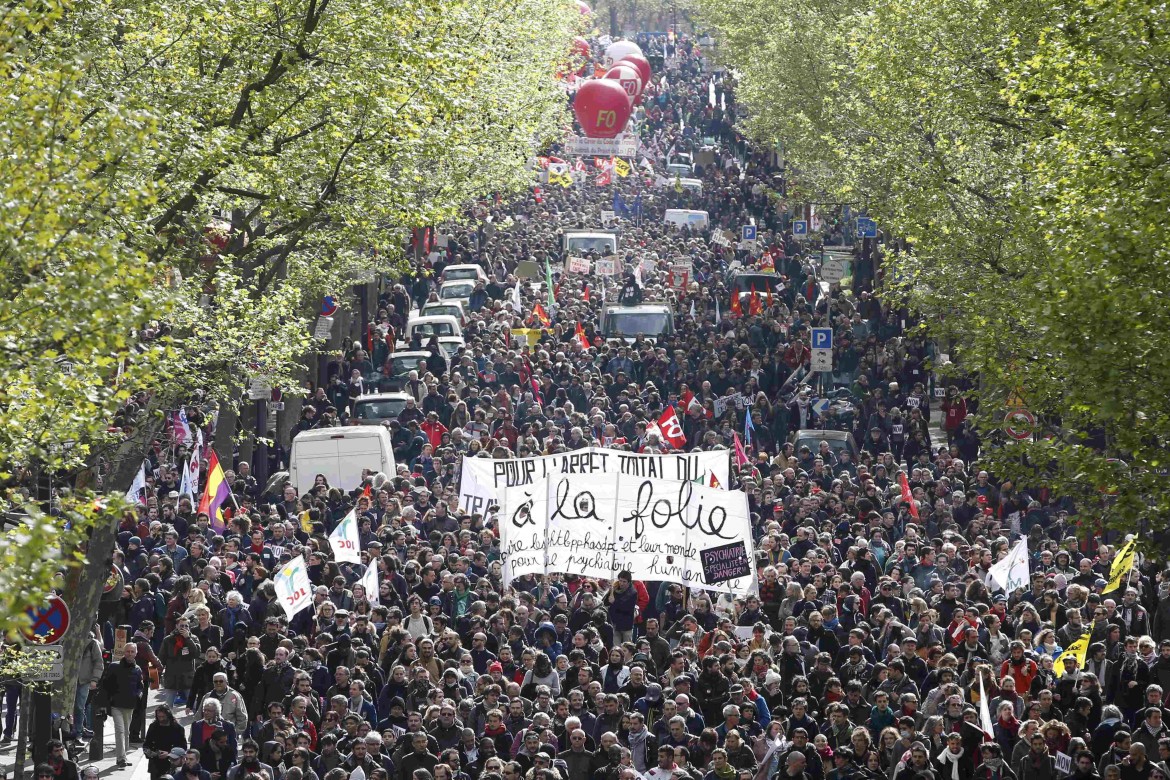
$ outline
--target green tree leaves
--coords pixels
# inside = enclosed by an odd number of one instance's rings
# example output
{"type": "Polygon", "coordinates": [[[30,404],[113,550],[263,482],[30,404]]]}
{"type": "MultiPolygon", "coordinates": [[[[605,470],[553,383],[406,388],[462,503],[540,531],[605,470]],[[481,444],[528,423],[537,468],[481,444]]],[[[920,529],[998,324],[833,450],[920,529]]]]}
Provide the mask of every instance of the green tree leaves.
{"type": "Polygon", "coordinates": [[[746,129],[762,142],[782,140],[800,190],[865,205],[891,235],[907,240],[914,251],[892,257],[886,294],[922,310],[933,335],[980,377],[985,431],[994,431],[1009,396],[1021,395],[1057,438],[1007,447],[990,454],[998,472],[1077,497],[1088,517],[1127,528],[1153,528],[1168,508],[1164,451],[1170,437],[1170,362],[1159,338],[1170,324],[1165,286],[1170,261],[1162,235],[1166,212],[1167,111],[1159,75],[1170,62],[1170,51],[1161,35],[1170,12],[1160,4],[1096,1],[1086,4],[954,2],[950,0],[873,0],[860,6],[829,0],[699,2],[700,10],[720,31],[721,55],[742,74],[741,94],[752,113],[746,129]],[[1108,443],[1104,452],[1085,446],[1087,432],[1108,443]]]}

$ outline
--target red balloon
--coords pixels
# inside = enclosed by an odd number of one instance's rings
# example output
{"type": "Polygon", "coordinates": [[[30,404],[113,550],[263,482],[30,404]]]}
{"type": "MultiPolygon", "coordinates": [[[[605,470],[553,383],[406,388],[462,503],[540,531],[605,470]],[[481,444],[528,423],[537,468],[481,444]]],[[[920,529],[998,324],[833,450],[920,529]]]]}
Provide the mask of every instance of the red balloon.
{"type": "Polygon", "coordinates": [[[574,103],[574,110],[578,121],[587,137],[596,138],[613,138],[619,135],[624,129],[631,113],[631,103],[625,90],[617,80],[603,79],[589,79],[578,91],[574,103]]]}
{"type": "Polygon", "coordinates": [[[642,81],[632,64],[622,65],[618,64],[608,71],[603,78],[617,80],[626,92],[632,105],[636,105],[640,99],[643,88],[642,81]]]}
{"type": "Polygon", "coordinates": [[[643,83],[644,87],[649,85],[652,75],[651,67],[649,62],[644,56],[636,54],[631,54],[624,57],[615,64],[615,66],[622,64],[632,65],[638,72],[643,83]]]}

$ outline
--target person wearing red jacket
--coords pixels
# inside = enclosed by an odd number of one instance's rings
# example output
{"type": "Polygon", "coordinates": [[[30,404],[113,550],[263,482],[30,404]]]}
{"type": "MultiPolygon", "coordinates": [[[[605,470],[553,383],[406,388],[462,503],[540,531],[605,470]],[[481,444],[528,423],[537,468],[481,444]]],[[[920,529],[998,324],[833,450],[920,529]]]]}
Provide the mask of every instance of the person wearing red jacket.
{"type": "Polygon", "coordinates": [[[425,420],[419,427],[427,437],[430,444],[437,451],[442,441],[443,434],[448,433],[448,428],[439,421],[437,412],[430,412],[425,420]]]}
{"type": "Polygon", "coordinates": [[[1009,647],[1009,658],[1002,663],[1000,671],[1001,678],[1010,674],[1016,682],[1016,691],[1027,691],[1031,689],[1031,683],[1038,673],[1039,668],[1036,662],[1026,657],[1024,643],[1017,640],[1012,642],[1009,647]]]}
{"type": "Polygon", "coordinates": [[[948,437],[948,443],[950,443],[966,418],[967,412],[966,400],[960,396],[957,388],[953,386],[947,389],[947,394],[940,407],[944,414],[943,428],[948,437]]]}

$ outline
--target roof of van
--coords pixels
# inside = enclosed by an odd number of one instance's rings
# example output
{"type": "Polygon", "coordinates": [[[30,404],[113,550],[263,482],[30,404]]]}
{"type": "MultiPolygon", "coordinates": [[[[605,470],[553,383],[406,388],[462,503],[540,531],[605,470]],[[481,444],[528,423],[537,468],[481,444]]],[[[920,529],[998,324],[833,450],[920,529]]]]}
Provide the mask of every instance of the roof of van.
{"type": "Polygon", "coordinates": [[[707,210],[685,209],[666,209],[664,213],[669,214],[673,213],[677,214],[701,214],[708,215],[707,210]]]}
{"type": "Polygon", "coordinates": [[[408,327],[413,324],[420,323],[443,322],[451,322],[458,325],[458,320],[454,315],[432,315],[411,317],[407,322],[408,327]]]}
{"type": "Polygon", "coordinates": [[[567,230],[563,232],[566,237],[572,236],[577,237],[595,237],[616,238],[616,236],[613,232],[601,231],[567,230]]]}
{"type": "Polygon", "coordinates": [[[357,399],[358,401],[369,400],[404,400],[413,398],[413,395],[403,392],[384,392],[380,393],[372,393],[360,395],[357,399]]]}
{"type": "Polygon", "coordinates": [[[293,447],[299,442],[333,439],[380,437],[384,436],[389,437],[390,433],[386,427],[379,424],[373,425],[360,425],[314,429],[301,432],[292,440],[293,447]]]}

